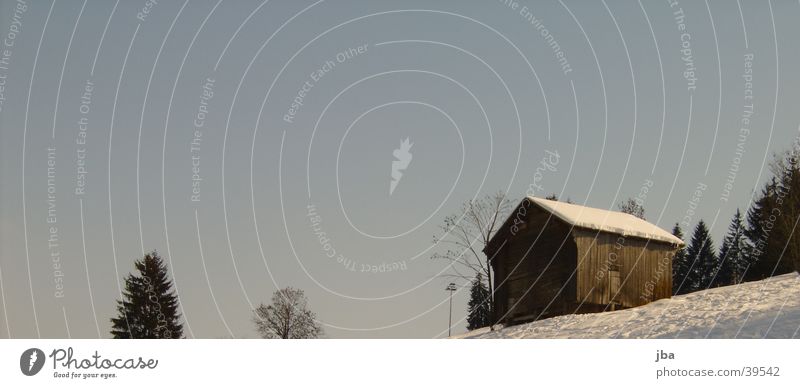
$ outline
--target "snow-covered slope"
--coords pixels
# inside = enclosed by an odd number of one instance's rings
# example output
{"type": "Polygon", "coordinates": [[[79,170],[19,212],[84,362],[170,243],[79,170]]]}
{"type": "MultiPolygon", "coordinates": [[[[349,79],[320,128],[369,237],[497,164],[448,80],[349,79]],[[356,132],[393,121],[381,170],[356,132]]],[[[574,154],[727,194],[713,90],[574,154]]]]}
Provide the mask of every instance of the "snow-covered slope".
{"type": "Polygon", "coordinates": [[[759,281],[706,290],[657,301],[641,307],[618,311],[594,314],[568,315],[505,328],[491,332],[484,328],[457,337],[462,338],[769,338],[800,338],[800,276],[796,272],[759,281]]]}

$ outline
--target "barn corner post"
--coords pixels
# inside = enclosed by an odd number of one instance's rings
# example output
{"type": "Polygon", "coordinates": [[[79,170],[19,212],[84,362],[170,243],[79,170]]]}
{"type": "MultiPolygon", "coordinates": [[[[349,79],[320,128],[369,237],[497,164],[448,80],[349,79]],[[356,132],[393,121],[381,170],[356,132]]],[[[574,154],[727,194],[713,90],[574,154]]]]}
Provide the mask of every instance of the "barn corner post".
{"type": "Polygon", "coordinates": [[[497,252],[493,247],[494,236],[486,244],[482,252],[486,255],[487,271],[487,277],[489,292],[489,298],[488,302],[489,306],[489,315],[490,331],[494,331],[494,327],[497,323],[497,299],[495,286],[497,269],[495,268],[497,261],[495,260],[497,252]]]}
{"type": "Polygon", "coordinates": [[[486,267],[487,283],[489,294],[488,300],[487,301],[489,305],[489,317],[490,329],[493,330],[495,311],[494,302],[493,271],[492,264],[493,266],[492,256],[490,252],[490,245],[491,239],[488,239],[484,245],[482,252],[486,257],[486,267]]]}
{"type": "Polygon", "coordinates": [[[489,248],[490,244],[501,232],[507,221],[498,217],[506,217],[510,219],[511,215],[504,215],[508,206],[512,207],[512,212],[516,209],[510,201],[506,193],[501,191],[496,194],[495,199],[495,206],[485,238],[483,252],[486,256],[487,274],[489,293],[489,315],[490,331],[493,331],[496,323],[496,297],[495,293],[496,273],[494,266],[495,261],[496,251],[489,248]]]}
{"type": "Polygon", "coordinates": [[[489,315],[490,331],[494,330],[496,310],[495,305],[495,292],[493,282],[493,278],[492,257],[486,252],[483,253],[487,255],[487,267],[489,295],[489,315]]]}

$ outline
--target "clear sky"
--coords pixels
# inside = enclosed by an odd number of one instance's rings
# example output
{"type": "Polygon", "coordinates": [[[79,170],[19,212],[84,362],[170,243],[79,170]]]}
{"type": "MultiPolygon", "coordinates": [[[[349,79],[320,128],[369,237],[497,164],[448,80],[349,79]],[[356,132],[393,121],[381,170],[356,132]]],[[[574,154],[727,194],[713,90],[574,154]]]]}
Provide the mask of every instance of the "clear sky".
{"type": "MultiPolygon", "coordinates": [[[[666,229],[685,219],[690,228],[702,217],[719,242],[736,207],[746,209],[753,194],[767,178],[771,153],[788,148],[798,134],[800,3],[794,0],[754,1],[231,1],[31,1],[3,0],[0,4],[0,231],[0,337],[107,337],[121,281],[144,251],[157,250],[166,258],[176,282],[189,338],[256,337],[250,310],[281,286],[303,288],[328,337],[440,337],[447,334],[447,263],[431,260],[438,224],[467,200],[503,189],[518,200],[535,180],[537,196],[554,193],[580,204],[609,209],[646,188],[646,219],[666,229]],[[411,157],[395,157],[404,139],[409,139],[411,157]],[[555,154],[558,163],[542,173],[541,160],[555,154]],[[391,175],[398,159],[399,180],[391,175]]],[[[463,287],[453,297],[454,332],[463,332],[468,288],[463,287]]]]}

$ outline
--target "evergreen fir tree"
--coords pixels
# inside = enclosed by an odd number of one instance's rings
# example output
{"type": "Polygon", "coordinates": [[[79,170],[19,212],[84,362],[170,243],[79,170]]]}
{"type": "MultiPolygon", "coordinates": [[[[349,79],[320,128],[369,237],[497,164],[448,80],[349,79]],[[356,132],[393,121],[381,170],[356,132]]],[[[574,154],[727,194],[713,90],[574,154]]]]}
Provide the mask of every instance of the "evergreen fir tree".
{"type": "Polygon", "coordinates": [[[157,252],[153,251],[134,264],[138,274],[129,274],[125,279],[125,287],[122,300],[117,300],[117,308],[118,316],[111,319],[112,323],[111,333],[114,338],[121,339],[136,338],[134,339],[182,338],[183,330],[178,309],[178,303],[177,296],[172,289],[173,284],[169,277],[167,267],[157,252]]]}
{"type": "Polygon", "coordinates": [[[793,271],[800,266],[798,262],[800,255],[800,238],[797,227],[800,219],[800,161],[798,161],[798,150],[791,150],[775,157],[771,165],[773,178],[762,190],[759,197],[748,212],[747,235],[752,247],[751,266],[745,277],[748,280],[756,280],[793,271]]]}
{"type": "MultiPolygon", "coordinates": [[[[687,260],[686,249],[684,248],[679,248],[673,257],[672,273],[673,275],[673,295],[678,295],[680,290],[684,290],[684,294],[686,291],[687,284],[685,281],[691,267],[691,263],[687,260]]],[[[684,236],[680,226],[677,222],[672,230],[672,234],[683,241],[684,236]]]]}
{"type": "MultiPolygon", "coordinates": [[[[800,239],[798,225],[800,221],[800,160],[798,160],[800,149],[795,148],[776,157],[771,166],[773,173],[778,177],[780,184],[779,198],[775,201],[780,211],[776,220],[773,233],[774,249],[770,257],[771,261],[770,276],[791,272],[800,268],[800,239]]],[[[796,148],[800,144],[795,143],[796,148]]]]}
{"type": "Polygon", "coordinates": [[[745,229],[741,212],[738,208],[730,224],[719,253],[720,268],[713,285],[718,286],[737,284],[742,281],[742,277],[749,266],[748,255],[747,257],[748,247],[744,233],[745,229]]]}
{"type": "Polygon", "coordinates": [[[473,330],[491,325],[490,294],[488,288],[484,283],[481,275],[479,272],[471,283],[470,298],[468,305],[467,330],[473,330]]]}
{"type": "Polygon", "coordinates": [[[763,265],[770,249],[770,235],[774,226],[774,222],[769,222],[769,217],[776,205],[775,200],[777,197],[778,185],[777,180],[774,176],[762,189],[759,196],[753,203],[746,216],[747,225],[745,229],[745,235],[748,239],[750,248],[747,257],[750,266],[743,276],[745,280],[758,280],[769,276],[768,265],[763,265]]]}
{"type": "Polygon", "coordinates": [[[687,259],[691,264],[691,268],[688,274],[684,287],[679,290],[683,293],[692,292],[707,288],[710,284],[711,280],[716,272],[718,264],[713,243],[706,225],[704,221],[700,219],[693,233],[690,244],[686,251],[687,259]]]}
{"type": "Polygon", "coordinates": [[[712,283],[712,287],[725,286],[733,283],[733,274],[731,270],[731,264],[732,260],[729,256],[733,256],[730,252],[730,246],[728,242],[729,235],[726,235],[724,239],[717,255],[720,262],[720,265],[717,274],[712,283]]]}

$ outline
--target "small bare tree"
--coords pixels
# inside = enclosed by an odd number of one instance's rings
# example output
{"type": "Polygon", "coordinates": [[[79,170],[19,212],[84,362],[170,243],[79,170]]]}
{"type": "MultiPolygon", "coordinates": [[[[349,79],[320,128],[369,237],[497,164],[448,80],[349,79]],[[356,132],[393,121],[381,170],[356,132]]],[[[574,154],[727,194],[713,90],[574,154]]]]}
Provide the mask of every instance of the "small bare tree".
{"type": "Polygon", "coordinates": [[[618,205],[621,212],[629,214],[639,218],[645,220],[644,214],[645,210],[641,204],[641,202],[636,200],[637,199],[629,198],[618,205]]]}
{"type": "Polygon", "coordinates": [[[440,227],[440,234],[434,235],[434,244],[442,244],[443,250],[432,255],[432,259],[442,259],[452,262],[452,273],[446,276],[455,277],[469,281],[473,280],[479,273],[487,280],[489,293],[489,308],[494,309],[494,296],[493,279],[490,260],[482,251],[496,231],[500,227],[510,211],[512,202],[507,198],[505,192],[498,192],[480,199],[467,201],[463,204],[461,210],[457,213],[446,217],[440,227]]]}
{"type": "Polygon", "coordinates": [[[271,305],[266,306],[262,303],[255,309],[253,320],[257,326],[257,330],[263,338],[292,339],[306,339],[317,338],[324,332],[316,320],[316,316],[308,307],[308,303],[302,290],[288,287],[277,291],[272,295],[271,305]]]}

